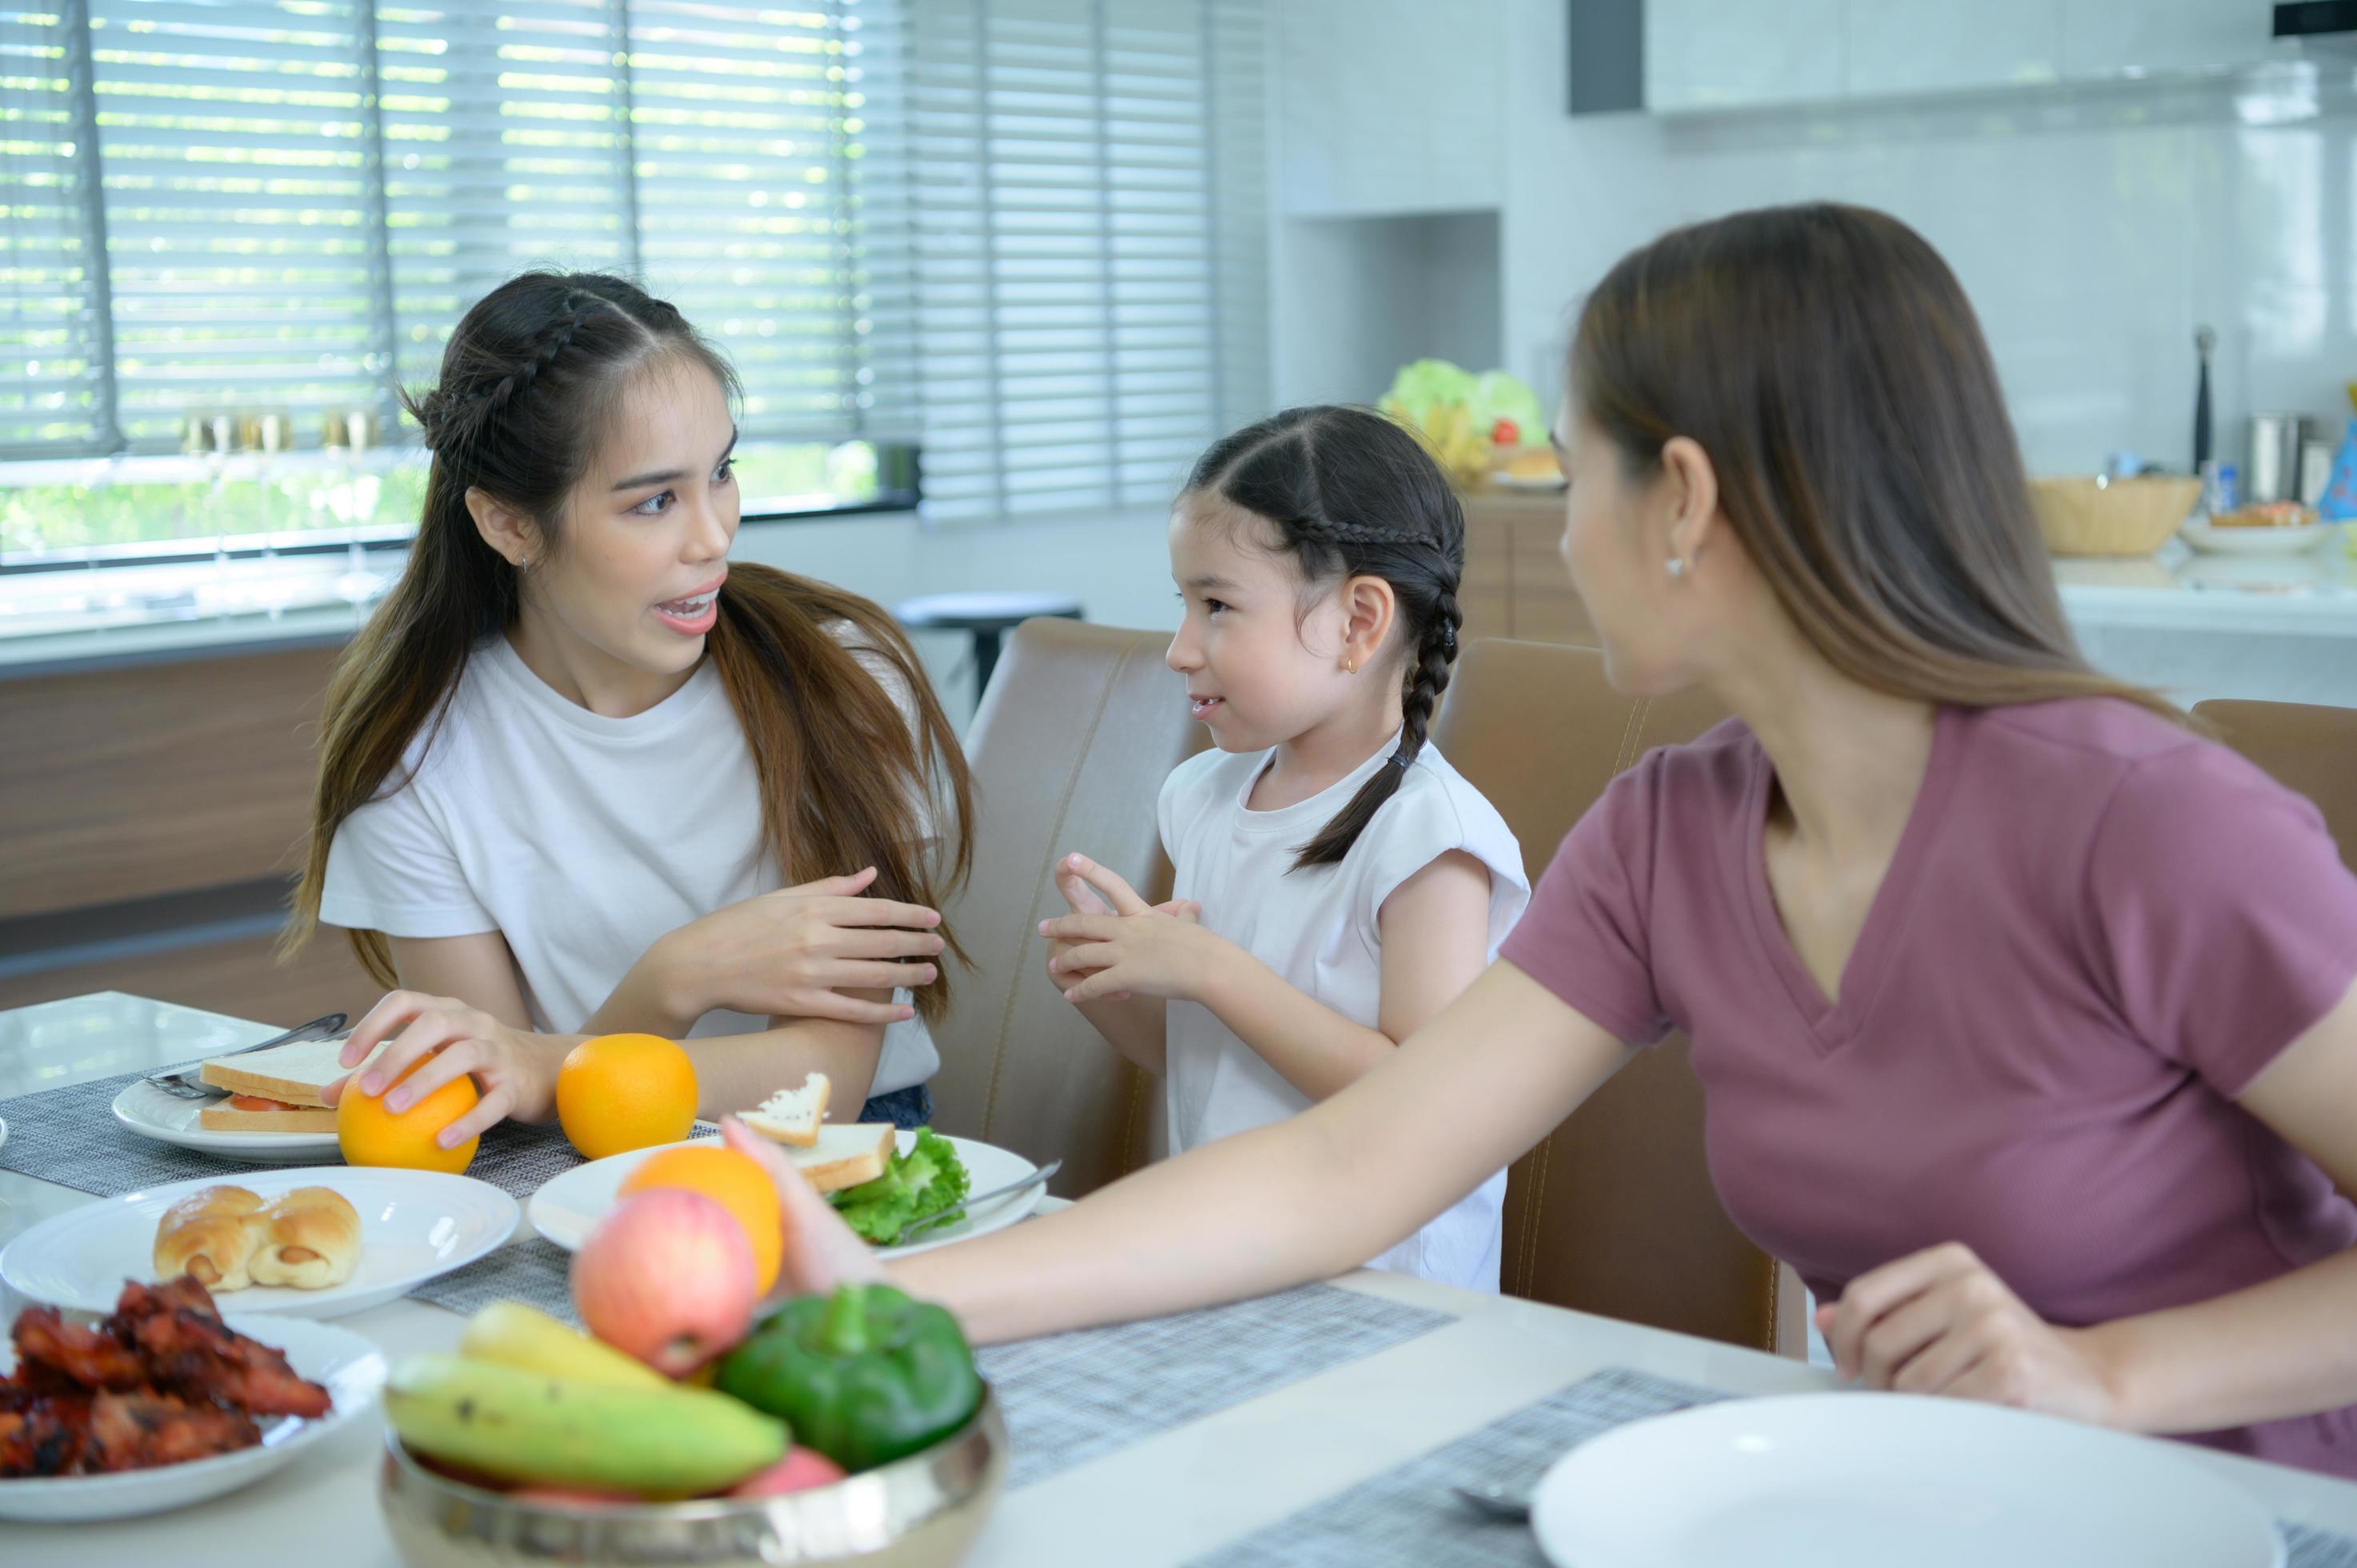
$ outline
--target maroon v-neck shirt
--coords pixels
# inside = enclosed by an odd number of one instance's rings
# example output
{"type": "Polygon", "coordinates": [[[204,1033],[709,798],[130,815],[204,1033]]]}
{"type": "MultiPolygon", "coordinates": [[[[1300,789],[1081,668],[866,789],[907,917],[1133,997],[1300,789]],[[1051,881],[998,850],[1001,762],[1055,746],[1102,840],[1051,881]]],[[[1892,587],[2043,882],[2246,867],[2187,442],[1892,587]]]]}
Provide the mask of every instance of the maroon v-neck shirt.
{"type": "MultiPolygon", "coordinates": [[[[1766,879],[1762,839],[1774,774],[1764,750],[1740,724],[1649,756],[1616,782],[1566,838],[1501,955],[1615,1036],[1642,1045],[1684,1028],[1706,1096],[1708,1158],[1718,1192],[1738,1226],[1829,1300],[1862,1273],[1935,1243],[1963,1240],[2047,1321],[2079,1326],[2212,1297],[2276,1277],[2357,1243],[2357,1212],[2315,1165],[2233,1101],[2274,1058],[2342,999],[2357,978],[2357,889],[2313,807],[2231,753],[2124,702],[2081,700],[1939,714],[1927,774],[1832,1001],[1792,948],[1766,879]]],[[[2200,1437],[2236,1451],[2357,1478],[2357,1407],[2200,1437]]]]}

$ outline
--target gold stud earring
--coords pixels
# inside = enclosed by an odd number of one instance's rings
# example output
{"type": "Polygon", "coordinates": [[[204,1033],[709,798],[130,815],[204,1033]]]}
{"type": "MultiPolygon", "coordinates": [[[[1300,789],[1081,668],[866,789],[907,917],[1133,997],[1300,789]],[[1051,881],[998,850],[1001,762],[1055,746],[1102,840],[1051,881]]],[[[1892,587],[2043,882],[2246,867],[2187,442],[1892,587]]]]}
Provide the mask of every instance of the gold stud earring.
{"type": "Polygon", "coordinates": [[[1356,667],[1355,657],[1346,659],[1346,672],[1352,675],[1356,674],[1356,667]]]}

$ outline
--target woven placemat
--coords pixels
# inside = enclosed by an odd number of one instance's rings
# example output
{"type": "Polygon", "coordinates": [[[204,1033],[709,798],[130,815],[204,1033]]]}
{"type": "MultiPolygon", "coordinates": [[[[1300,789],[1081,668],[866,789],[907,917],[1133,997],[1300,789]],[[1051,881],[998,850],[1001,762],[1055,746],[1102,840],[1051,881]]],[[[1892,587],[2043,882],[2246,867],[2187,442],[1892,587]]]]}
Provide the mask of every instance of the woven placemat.
{"type": "MultiPolygon", "coordinates": [[[[1481,1518],[1458,1500],[1450,1488],[1494,1484],[1527,1489],[1568,1449],[1626,1423],[1734,1397],[1718,1391],[1617,1368],[1592,1375],[1501,1419],[1194,1560],[1193,1568],[1548,1568],[1527,1525],[1481,1518]]],[[[2357,1568],[2357,1540],[2284,1520],[2277,1522],[2288,1552],[2288,1568],[2357,1568]]]]}
{"type": "Polygon", "coordinates": [[[1084,1330],[986,1348],[977,1357],[983,1372],[997,1391],[1008,1422],[1013,1464],[1008,1485],[1020,1488],[1164,1432],[1457,1322],[1451,1315],[1318,1283],[1253,1301],[1111,1327],[1084,1330]]]}
{"type": "MultiPolygon", "coordinates": [[[[138,1135],[117,1121],[110,1109],[116,1096],[141,1075],[127,1074],[0,1101],[0,1116],[10,1131],[0,1149],[0,1167],[106,1198],[176,1181],[210,1177],[234,1181],[239,1172],[270,1167],[235,1161],[138,1135]]],[[[466,1175],[495,1185],[521,1200],[583,1160],[555,1126],[502,1122],[487,1131],[466,1175]]],[[[716,1127],[698,1122],[694,1136],[717,1137],[716,1127]]],[[[339,1164],[330,1152],[321,1164],[339,1164]]]]}

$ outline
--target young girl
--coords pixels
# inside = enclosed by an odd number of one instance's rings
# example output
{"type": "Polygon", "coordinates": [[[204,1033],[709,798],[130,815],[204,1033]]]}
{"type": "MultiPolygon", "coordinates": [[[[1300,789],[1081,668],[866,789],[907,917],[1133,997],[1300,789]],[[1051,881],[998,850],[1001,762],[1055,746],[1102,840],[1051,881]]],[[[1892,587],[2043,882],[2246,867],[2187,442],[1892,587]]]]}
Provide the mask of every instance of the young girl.
{"type": "MultiPolygon", "coordinates": [[[[1200,459],[1172,512],[1169,552],[1186,614],[1167,658],[1218,747],[1182,763],[1161,789],[1158,816],[1179,907],[1150,910],[1121,879],[1075,854],[1058,877],[1078,914],[1048,922],[1050,977],[1119,1050],[1164,1079],[1172,1152],[1290,1117],[1352,1083],[1479,976],[1529,897],[1518,843],[1497,812],[1425,739],[1456,652],[1464,520],[1446,479],[1415,439],[1389,420],[1358,408],[1313,407],[1290,410],[1222,440],[1200,459]]],[[[1372,1263],[1468,1287],[1495,1290],[1500,1272],[1502,1170],[1372,1263]]]]}
{"type": "Polygon", "coordinates": [[[829,1075],[840,1112],[913,1124],[927,1118],[935,1053],[923,1022],[945,999],[932,960],[951,943],[931,905],[965,866],[966,777],[952,731],[903,635],[876,606],[812,581],[726,560],[738,521],[731,368],[670,306],[609,275],[532,274],[511,280],[468,311],[447,349],[439,382],[410,404],[434,456],[423,518],[403,577],[344,656],[327,700],[317,806],[292,941],[325,922],[345,926],[370,972],[396,990],[361,1023],[342,1057],[348,1068],[390,1037],[361,1087],[374,1093],[422,1056],[436,1057],[388,1098],[395,1112],[462,1072],[479,1081],[481,1104],[441,1134],[452,1145],[501,1117],[550,1115],[557,1064],[580,1036],[630,1029],[687,1038],[707,1115],[750,1106],[815,1069],[829,1075]],[[929,855],[935,780],[950,801],[946,855],[929,855]]]}

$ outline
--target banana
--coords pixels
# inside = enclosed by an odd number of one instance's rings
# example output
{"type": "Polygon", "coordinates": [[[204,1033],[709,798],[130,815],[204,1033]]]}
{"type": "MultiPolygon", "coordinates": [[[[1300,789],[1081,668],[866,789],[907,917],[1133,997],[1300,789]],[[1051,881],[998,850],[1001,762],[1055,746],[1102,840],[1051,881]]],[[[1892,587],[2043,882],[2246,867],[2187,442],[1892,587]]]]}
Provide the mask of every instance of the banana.
{"type": "Polygon", "coordinates": [[[393,1371],[382,1392],[385,1416],[406,1446],[425,1455],[503,1479],[630,1492],[658,1498],[691,1497],[725,1488],[777,1462],[788,1450],[786,1425],[724,1394],[676,1387],[655,1390],[605,1388],[448,1354],[407,1357],[393,1371]]]}
{"type": "Polygon", "coordinates": [[[673,1386],[663,1375],[636,1359],[568,1326],[549,1315],[521,1303],[501,1300],[482,1307],[468,1321],[459,1344],[459,1355],[470,1360],[490,1362],[587,1385],[622,1389],[663,1390],[673,1386]]]}

